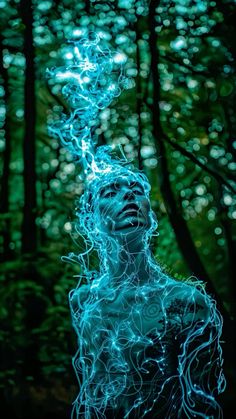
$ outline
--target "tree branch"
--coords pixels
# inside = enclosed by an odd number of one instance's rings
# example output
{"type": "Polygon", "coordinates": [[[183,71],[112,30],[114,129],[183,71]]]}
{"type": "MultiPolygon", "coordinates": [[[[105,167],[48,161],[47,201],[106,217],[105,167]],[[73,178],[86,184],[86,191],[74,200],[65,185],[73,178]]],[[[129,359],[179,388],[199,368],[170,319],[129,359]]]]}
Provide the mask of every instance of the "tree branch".
{"type": "MultiPolygon", "coordinates": [[[[213,168],[212,167],[201,162],[198,158],[188,151],[183,147],[176,142],[172,140],[163,132],[163,139],[167,142],[175,149],[179,151],[183,155],[188,158],[195,164],[200,167],[214,178],[220,185],[224,184],[232,193],[236,193],[236,189],[229,183],[227,179],[226,179],[218,172],[213,168]]],[[[151,110],[153,109],[153,105],[148,104],[145,100],[145,102],[146,106],[151,110]]]]}
{"type": "Polygon", "coordinates": [[[208,165],[206,165],[203,163],[191,153],[186,150],[186,149],[170,139],[165,133],[163,137],[173,148],[181,152],[182,156],[183,155],[189,159],[195,164],[200,167],[205,171],[215,178],[220,185],[224,184],[224,185],[234,193],[236,193],[236,189],[229,183],[227,179],[226,179],[219,173],[214,169],[208,165]]]}

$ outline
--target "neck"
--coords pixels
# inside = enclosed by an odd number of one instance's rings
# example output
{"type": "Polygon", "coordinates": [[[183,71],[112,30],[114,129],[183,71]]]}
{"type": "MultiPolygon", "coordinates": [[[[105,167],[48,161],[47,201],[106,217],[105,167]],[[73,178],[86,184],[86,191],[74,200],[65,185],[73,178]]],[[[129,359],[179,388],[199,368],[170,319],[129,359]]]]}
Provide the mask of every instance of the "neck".
{"type": "Polygon", "coordinates": [[[153,259],[149,249],[145,247],[143,241],[130,238],[128,241],[127,236],[123,242],[118,244],[117,243],[113,244],[107,253],[107,263],[109,279],[109,283],[115,287],[127,283],[132,283],[137,286],[141,286],[148,283],[151,275],[154,271],[153,264],[149,262],[153,259]]]}

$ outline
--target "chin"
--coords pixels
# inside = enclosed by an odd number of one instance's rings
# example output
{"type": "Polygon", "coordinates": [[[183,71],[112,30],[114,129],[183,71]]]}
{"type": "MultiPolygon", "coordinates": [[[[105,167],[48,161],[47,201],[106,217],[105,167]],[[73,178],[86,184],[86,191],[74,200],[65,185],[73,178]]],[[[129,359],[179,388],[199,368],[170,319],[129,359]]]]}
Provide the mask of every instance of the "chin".
{"type": "Polygon", "coordinates": [[[149,229],[151,227],[146,224],[142,223],[135,221],[137,222],[132,222],[126,223],[120,226],[117,226],[115,230],[113,231],[117,234],[119,234],[123,235],[132,233],[135,234],[143,232],[141,233],[143,233],[149,229]]]}

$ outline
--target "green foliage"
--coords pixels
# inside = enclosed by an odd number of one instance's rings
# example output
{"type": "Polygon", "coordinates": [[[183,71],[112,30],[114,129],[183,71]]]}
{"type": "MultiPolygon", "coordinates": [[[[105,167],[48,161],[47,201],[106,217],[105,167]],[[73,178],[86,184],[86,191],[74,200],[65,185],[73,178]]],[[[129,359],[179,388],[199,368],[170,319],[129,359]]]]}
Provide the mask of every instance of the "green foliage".
{"type": "MultiPolygon", "coordinates": [[[[149,2],[144,1],[101,1],[45,0],[32,2],[34,21],[36,116],[35,143],[36,147],[37,197],[36,221],[37,227],[37,251],[33,254],[22,254],[22,222],[24,211],[24,177],[23,140],[25,132],[24,86],[26,65],[24,53],[24,26],[22,20],[22,2],[18,0],[1,0],[0,5],[1,22],[0,27],[0,148],[1,158],[0,169],[3,174],[6,160],[6,140],[10,146],[9,183],[1,196],[0,246],[3,252],[1,269],[0,318],[1,326],[0,339],[2,350],[1,389],[8,385],[12,396],[16,390],[31,388],[30,403],[38,407],[37,384],[50,383],[65,376],[65,386],[72,386],[71,358],[76,346],[67,299],[68,291],[77,286],[77,276],[82,274],[79,264],[63,264],[60,258],[72,251],[77,254],[83,251],[85,244],[75,228],[75,202],[83,191],[79,167],[68,152],[60,146],[57,139],[48,137],[47,125],[62,112],[67,112],[66,105],[60,95],[58,85],[51,86],[45,76],[46,68],[65,64],[68,58],[67,39],[76,39],[80,29],[96,30],[115,49],[119,49],[129,57],[126,72],[136,80],[136,88],[123,93],[120,98],[100,114],[100,123],[96,130],[99,144],[121,143],[127,156],[148,175],[152,188],[152,205],[159,223],[159,236],[154,238],[152,244],[154,253],[161,266],[171,275],[182,281],[192,275],[191,265],[181,252],[174,227],[170,222],[170,208],[161,191],[160,163],[163,156],[158,155],[153,130],[153,121],[155,117],[154,86],[151,70],[149,2]],[[8,208],[3,206],[8,194],[8,208]],[[7,126],[10,134],[7,139],[7,126]]],[[[177,208],[187,225],[195,247],[210,279],[225,306],[232,315],[235,310],[233,253],[235,249],[235,232],[236,204],[235,191],[236,119],[234,110],[235,96],[235,1],[160,0],[156,2],[155,31],[157,35],[158,68],[160,87],[159,98],[160,122],[164,135],[158,133],[165,147],[169,177],[177,208]]],[[[96,254],[91,257],[91,269],[99,269],[96,254]]],[[[4,191],[4,175],[0,184],[4,191]]],[[[37,411],[32,409],[33,417],[37,417],[37,411]]]]}

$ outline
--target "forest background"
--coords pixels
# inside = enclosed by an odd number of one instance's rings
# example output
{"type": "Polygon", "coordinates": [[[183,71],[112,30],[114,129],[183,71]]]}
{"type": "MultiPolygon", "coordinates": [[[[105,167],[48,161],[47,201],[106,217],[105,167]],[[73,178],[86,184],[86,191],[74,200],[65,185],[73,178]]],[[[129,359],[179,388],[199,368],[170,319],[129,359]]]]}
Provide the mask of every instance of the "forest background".
{"type": "MultiPolygon", "coordinates": [[[[108,1],[42,0],[0,0],[0,113],[1,193],[0,197],[1,273],[0,280],[1,408],[5,417],[20,418],[68,418],[78,389],[71,361],[76,349],[76,338],[72,329],[67,297],[68,291],[76,286],[80,268],[78,264],[72,265],[61,261],[61,257],[72,251],[79,254],[84,248],[83,240],[75,230],[75,201],[83,191],[79,168],[75,163],[71,154],[60,145],[58,139],[49,136],[48,126],[60,112],[68,112],[67,105],[61,97],[59,84],[51,85],[45,74],[47,68],[65,64],[71,58],[67,40],[77,39],[83,29],[95,30],[113,48],[128,55],[126,73],[135,79],[135,88],[126,91],[107,109],[101,112],[99,124],[95,132],[99,144],[122,144],[127,157],[148,176],[152,187],[151,201],[159,223],[159,235],[152,242],[154,254],[164,270],[180,281],[193,275],[206,282],[209,293],[215,297],[224,319],[223,349],[225,361],[224,368],[228,384],[221,401],[226,417],[230,417],[234,402],[236,374],[234,363],[235,343],[233,339],[236,306],[235,299],[235,257],[236,181],[236,122],[235,111],[236,33],[234,23],[236,19],[235,0],[154,0],[150,2],[127,0],[108,1]]],[[[98,262],[95,254],[91,264],[96,268],[98,262]]]]}

